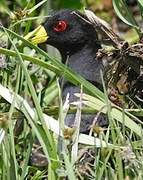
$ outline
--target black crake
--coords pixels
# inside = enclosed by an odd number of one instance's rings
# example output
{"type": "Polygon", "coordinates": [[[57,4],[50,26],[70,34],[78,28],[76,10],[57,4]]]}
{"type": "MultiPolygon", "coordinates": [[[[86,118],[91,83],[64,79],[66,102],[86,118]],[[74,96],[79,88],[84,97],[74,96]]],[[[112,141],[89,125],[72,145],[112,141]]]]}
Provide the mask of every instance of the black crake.
{"type": "MultiPolygon", "coordinates": [[[[100,70],[104,71],[104,68],[102,62],[96,59],[96,55],[97,51],[101,48],[100,44],[98,42],[97,34],[93,26],[82,19],[81,19],[75,14],[74,14],[72,10],[62,10],[53,16],[48,18],[46,22],[44,23],[44,27],[48,34],[47,44],[53,45],[55,47],[60,51],[62,58],[63,63],[65,63],[68,56],[68,60],[67,65],[82,76],[87,80],[95,84],[99,84],[100,87],[101,85],[100,70]]],[[[80,92],[80,88],[73,85],[65,80],[64,82],[63,95],[64,100],[68,92],[70,93],[70,99],[69,97],[70,102],[77,100],[77,99],[74,95],[75,92],[80,92]]],[[[86,132],[89,128],[90,125],[94,119],[96,115],[92,115],[86,114],[88,115],[82,115],[80,132],[86,132]]],[[[67,116],[65,121],[66,125],[73,126],[75,114],[71,114],[67,116]]],[[[98,124],[101,126],[107,125],[107,120],[101,116],[98,120],[98,124]]],[[[82,16],[85,18],[84,15],[79,14],[82,16]]],[[[76,13],[80,13],[77,10],[76,13]]]]}

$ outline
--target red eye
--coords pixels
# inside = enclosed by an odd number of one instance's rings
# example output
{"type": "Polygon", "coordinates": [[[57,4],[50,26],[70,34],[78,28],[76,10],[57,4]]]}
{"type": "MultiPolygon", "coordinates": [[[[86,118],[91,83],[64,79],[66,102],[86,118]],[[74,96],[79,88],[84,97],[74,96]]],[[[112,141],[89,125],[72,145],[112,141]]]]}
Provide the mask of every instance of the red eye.
{"type": "Polygon", "coordinates": [[[59,21],[54,28],[54,31],[58,32],[62,32],[66,30],[67,26],[67,22],[63,21],[59,21]]]}

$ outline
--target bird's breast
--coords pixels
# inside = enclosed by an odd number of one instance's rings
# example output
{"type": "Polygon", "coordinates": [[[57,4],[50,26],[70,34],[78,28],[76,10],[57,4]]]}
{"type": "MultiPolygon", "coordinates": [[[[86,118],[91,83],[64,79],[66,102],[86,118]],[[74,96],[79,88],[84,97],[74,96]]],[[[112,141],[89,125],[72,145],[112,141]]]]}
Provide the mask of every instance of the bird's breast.
{"type": "Polygon", "coordinates": [[[89,81],[101,83],[101,77],[100,73],[101,69],[103,72],[104,68],[103,70],[103,65],[101,61],[97,60],[96,57],[95,53],[90,53],[90,54],[86,52],[83,52],[75,54],[69,57],[68,63],[67,63],[69,67],[82,76],[87,80],[89,81]]]}

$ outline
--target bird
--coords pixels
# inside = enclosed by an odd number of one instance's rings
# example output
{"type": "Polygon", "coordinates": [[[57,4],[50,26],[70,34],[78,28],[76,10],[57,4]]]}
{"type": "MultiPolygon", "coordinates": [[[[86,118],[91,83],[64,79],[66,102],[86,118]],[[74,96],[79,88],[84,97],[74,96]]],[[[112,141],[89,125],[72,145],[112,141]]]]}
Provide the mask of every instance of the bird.
{"type": "MultiPolygon", "coordinates": [[[[48,19],[40,26],[39,30],[32,39],[32,42],[37,44],[44,43],[51,45],[58,49],[60,53],[62,58],[62,62],[72,69],[74,71],[79,74],[98,88],[102,89],[102,84],[100,72],[101,70],[104,74],[104,65],[102,61],[97,60],[97,56],[96,54],[101,47],[95,27],[91,24],[86,21],[87,17],[83,14],[76,10],[63,9],[57,12],[52,16],[48,17],[48,19]]],[[[64,101],[69,92],[69,102],[77,101],[77,97],[73,95],[80,92],[80,87],[78,87],[73,84],[65,79],[63,81],[63,88],[62,97],[64,101]]],[[[87,132],[89,129],[96,115],[97,114],[82,114],[81,117],[80,132],[87,132]]],[[[65,119],[65,124],[68,126],[73,127],[74,125],[75,113],[71,114],[68,114],[65,119]]],[[[99,126],[107,126],[108,123],[106,118],[102,115],[98,117],[97,122],[99,126]]]]}

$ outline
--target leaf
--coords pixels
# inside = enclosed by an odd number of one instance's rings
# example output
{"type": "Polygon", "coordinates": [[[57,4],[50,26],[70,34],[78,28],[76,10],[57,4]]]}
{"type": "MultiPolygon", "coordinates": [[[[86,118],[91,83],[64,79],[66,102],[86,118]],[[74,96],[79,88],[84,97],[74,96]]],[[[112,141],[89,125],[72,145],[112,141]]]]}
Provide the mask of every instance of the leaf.
{"type": "Polygon", "coordinates": [[[30,14],[42,5],[46,2],[48,1],[46,0],[44,0],[40,2],[30,9],[28,10],[28,14],[30,14]]]}
{"type": "Polygon", "coordinates": [[[138,0],[138,1],[143,8],[143,0],[138,0]]]}
{"type": "Polygon", "coordinates": [[[129,11],[129,10],[126,5],[123,1],[124,0],[113,0],[113,6],[116,13],[121,20],[125,23],[135,28],[139,29],[139,28],[133,16],[129,11]]]}
{"type": "Polygon", "coordinates": [[[9,33],[16,37],[20,40],[27,46],[28,46],[34,49],[42,55],[47,59],[55,66],[61,70],[61,71],[65,73],[64,74],[65,78],[66,78],[71,82],[76,85],[80,85],[82,84],[85,89],[92,94],[96,96],[100,99],[104,99],[104,93],[102,92],[92,84],[83,78],[83,77],[76,73],[70,68],[58,61],[57,59],[51,58],[48,56],[47,52],[44,51],[38,47],[34,45],[19,35],[12,31],[6,28],[0,26],[1,29],[4,29],[9,33]]]}
{"type": "Polygon", "coordinates": [[[0,129],[0,144],[1,144],[5,136],[5,131],[2,129],[0,129]]]}
{"type": "MultiPolygon", "coordinates": [[[[114,106],[113,106],[110,113],[113,119],[116,119],[118,122],[123,123],[124,123],[126,127],[128,127],[131,131],[135,132],[138,136],[142,137],[142,130],[140,126],[136,123],[126,114],[123,115],[123,113],[126,113],[121,111],[123,110],[118,108],[114,106]],[[123,117],[124,115],[124,119],[123,121],[123,117]]],[[[103,111],[101,112],[106,113],[107,109],[107,105],[103,102],[95,97],[89,96],[91,95],[83,94],[83,102],[82,100],[83,104],[84,104],[98,111],[103,111]]],[[[77,96],[79,97],[79,95],[77,92],[76,95],[77,96]]]]}
{"type": "MultiPolygon", "coordinates": [[[[35,119],[35,111],[30,106],[27,102],[27,101],[22,98],[22,97],[17,94],[16,94],[15,98],[16,96],[14,107],[19,110],[24,114],[25,114],[25,112],[29,114],[30,118],[33,120],[35,119]]],[[[102,141],[98,138],[92,137],[84,134],[80,134],[79,137],[79,143],[93,146],[100,147],[105,147],[109,146],[116,147],[113,145],[108,143],[108,144],[104,141],[102,141]]],[[[45,114],[43,114],[45,123],[48,128],[56,134],[59,135],[61,135],[60,132],[59,122],[55,119],[54,118],[49,116],[45,114]]],[[[11,104],[13,101],[14,96],[14,92],[9,90],[10,89],[6,88],[0,84],[0,96],[1,96],[7,101],[11,104]]],[[[1,139],[3,139],[3,131],[4,130],[0,131],[1,139]]],[[[33,129],[39,131],[39,128],[34,127],[33,129]]],[[[33,128],[32,121],[29,121],[29,125],[30,123],[33,128]]],[[[65,127],[67,127],[66,125],[65,127]]]]}

